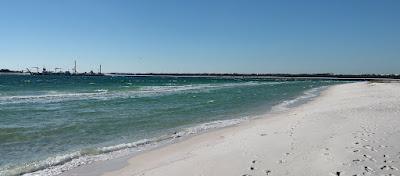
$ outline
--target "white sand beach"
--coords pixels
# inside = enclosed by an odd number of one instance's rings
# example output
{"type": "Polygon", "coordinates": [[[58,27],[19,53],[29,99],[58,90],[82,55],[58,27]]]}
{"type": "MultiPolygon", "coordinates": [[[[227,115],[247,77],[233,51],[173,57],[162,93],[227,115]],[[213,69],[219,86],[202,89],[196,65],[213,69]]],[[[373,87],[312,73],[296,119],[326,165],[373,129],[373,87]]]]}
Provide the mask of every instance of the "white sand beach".
{"type": "Polygon", "coordinates": [[[268,114],[264,117],[235,126],[198,135],[183,141],[140,154],[122,161],[109,161],[68,171],[64,175],[90,175],[123,176],[143,175],[150,176],[185,176],[196,175],[207,176],[280,175],[312,176],[333,175],[400,175],[400,83],[376,83],[360,82],[333,86],[324,91],[321,96],[303,105],[278,114],[268,114]]]}

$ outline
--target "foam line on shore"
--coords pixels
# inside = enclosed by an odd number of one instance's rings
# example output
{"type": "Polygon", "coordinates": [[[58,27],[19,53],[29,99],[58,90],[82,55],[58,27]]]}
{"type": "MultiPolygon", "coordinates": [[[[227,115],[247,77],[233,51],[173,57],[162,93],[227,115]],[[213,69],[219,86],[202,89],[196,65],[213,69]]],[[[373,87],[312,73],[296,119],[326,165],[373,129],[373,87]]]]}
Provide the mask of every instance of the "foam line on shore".
{"type": "Polygon", "coordinates": [[[183,130],[159,137],[150,139],[144,139],[130,143],[126,143],[105,147],[86,149],[68,154],[48,158],[45,160],[26,164],[22,166],[4,169],[4,171],[0,172],[0,175],[19,175],[23,174],[27,176],[34,175],[39,175],[50,176],[57,175],[67,170],[80,166],[92,163],[98,161],[102,161],[111,159],[155,148],[162,145],[173,143],[179,139],[205,132],[208,130],[221,128],[239,124],[247,119],[246,117],[240,119],[220,120],[201,124],[183,129],[183,130]]]}

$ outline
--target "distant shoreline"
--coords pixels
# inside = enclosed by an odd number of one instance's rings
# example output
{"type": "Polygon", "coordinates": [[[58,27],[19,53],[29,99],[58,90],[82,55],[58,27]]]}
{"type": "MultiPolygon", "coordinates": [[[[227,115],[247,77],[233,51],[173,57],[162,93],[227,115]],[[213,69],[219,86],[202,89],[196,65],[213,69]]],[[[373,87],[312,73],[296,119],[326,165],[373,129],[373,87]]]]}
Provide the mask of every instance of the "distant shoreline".
{"type": "Polygon", "coordinates": [[[247,74],[241,73],[109,73],[106,75],[117,76],[165,76],[174,77],[172,76],[181,77],[233,77],[256,78],[291,78],[312,79],[310,78],[320,79],[324,78],[325,79],[358,79],[362,80],[383,79],[381,78],[390,79],[400,79],[400,74],[343,74],[323,73],[307,74],[309,73],[301,74],[275,73],[251,73],[247,74]]]}
{"type": "Polygon", "coordinates": [[[400,75],[388,74],[389,75],[375,74],[362,74],[358,75],[342,74],[283,74],[251,74],[229,73],[115,73],[93,74],[84,74],[86,73],[78,74],[71,74],[67,75],[54,73],[55,74],[32,74],[24,72],[0,72],[0,76],[6,75],[35,76],[75,76],[111,76],[134,77],[197,77],[218,78],[222,78],[245,79],[243,78],[252,79],[270,79],[307,80],[311,79],[316,80],[331,80],[354,81],[400,81],[400,75]]]}
{"type": "Polygon", "coordinates": [[[400,76],[391,77],[380,75],[381,76],[361,75],[324,75],[312,74],[308,75],[298,74],[267,74],[263,75],[245,74],[173,74],[163,73],[161,74],[105,74],[105,76],[115,76],[138,77],[152,77],[150,76],[159,77],[208,77],[213,78],[211,77],[220,78],[237,78],[260,79],[294,79],[298,80],[298,79],[302,80],[313,79],[315,80],[320,79],[332,80],[355,81],[400,81],[400,76]]]}

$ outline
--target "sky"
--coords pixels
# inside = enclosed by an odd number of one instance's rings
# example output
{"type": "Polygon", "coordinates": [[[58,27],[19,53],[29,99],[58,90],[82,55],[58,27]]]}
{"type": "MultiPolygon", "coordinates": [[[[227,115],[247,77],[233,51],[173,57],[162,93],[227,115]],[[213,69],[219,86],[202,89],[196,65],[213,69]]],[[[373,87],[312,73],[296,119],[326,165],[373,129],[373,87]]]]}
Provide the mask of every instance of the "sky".
{"type": "Polygon", "coordinates": [[[104,72],[147,72],[202,73],[206,72],[227,73],[330,73],[359,74],[363,73],[400,74],[400,1],[396,0],[290,0],[131,0],[0,0],[0,68],[20,70],[37,66],[52,70],[56,67],[61,67],[65,71],[72,68],[76,59],[79,72],[94,70],[101,64],[104,72]]]}

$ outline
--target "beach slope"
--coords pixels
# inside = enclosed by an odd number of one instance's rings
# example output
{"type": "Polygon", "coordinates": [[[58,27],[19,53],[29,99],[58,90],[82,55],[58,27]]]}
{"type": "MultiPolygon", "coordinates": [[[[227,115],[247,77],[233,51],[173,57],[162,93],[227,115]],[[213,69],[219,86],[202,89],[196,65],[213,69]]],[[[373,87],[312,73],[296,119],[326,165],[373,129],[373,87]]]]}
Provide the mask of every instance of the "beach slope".
{"type": "MultiPolygon", "coordinates": [[[[282,113],[273,115],[269,115],[237,126],[214,131],[196,136],[178,143],[173,144],[129,158],[118,167],[98,174],[109,176],[149,175],[154,176],[177,176],[200,175],[208,176],[233,175],[323,175],[400,175],[400,103],[400,84],[394,83],[376,83],[361,82],[333,86],[323,92],[321,96],[305,104],[282,113]]],[[[84,175],[83,172],[70,172],[71,175],[84,175]]],[[[96,168],[88,167],[90,171],[96,168]]],[[[101,167],[108,166],[103,163],[101,167]]]]}

